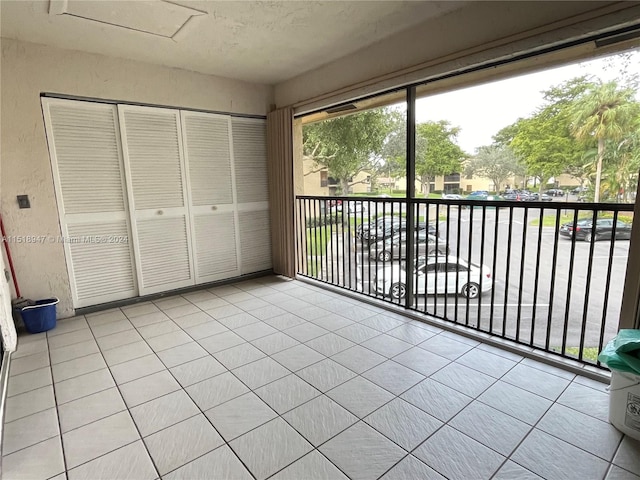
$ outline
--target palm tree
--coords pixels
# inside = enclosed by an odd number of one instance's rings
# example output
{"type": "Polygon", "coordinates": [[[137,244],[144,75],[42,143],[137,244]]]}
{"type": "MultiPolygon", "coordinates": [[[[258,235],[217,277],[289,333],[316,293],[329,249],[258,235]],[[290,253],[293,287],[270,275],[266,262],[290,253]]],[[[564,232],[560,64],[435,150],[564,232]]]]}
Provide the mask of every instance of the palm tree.
{"type": "Polygon", "coordinates": [[[628,134],[636,122],[639,114],[638,104],[634,99],[635,91],[627,87],[619,87],[616,81],[596,84],[582,96],[577,99],[573,108],[573,115],[572,130],[575,137],[580,140],[593,139],[597,141],[597,151],[596,174],[594,189],[594,202],[600,202],[600,186],[602,175],[602,167],[605,154],[605,147],[608,140],[619,141],[628,134]]]}

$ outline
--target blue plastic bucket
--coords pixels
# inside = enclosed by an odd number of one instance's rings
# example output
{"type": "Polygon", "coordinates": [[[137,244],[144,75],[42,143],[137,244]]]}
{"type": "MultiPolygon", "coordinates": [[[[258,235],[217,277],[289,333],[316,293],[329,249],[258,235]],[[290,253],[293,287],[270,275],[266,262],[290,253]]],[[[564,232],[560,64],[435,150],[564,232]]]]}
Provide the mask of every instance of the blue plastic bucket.
{"type": "Polygon", "coordinates": [[[51,299],[38,300],[35,305],[23,307],[20,311],[26,330],[30,333],[41,333],[55,328],[56,324],[56,305],[60,300],[56,298],[49,298],[51,299]]]}

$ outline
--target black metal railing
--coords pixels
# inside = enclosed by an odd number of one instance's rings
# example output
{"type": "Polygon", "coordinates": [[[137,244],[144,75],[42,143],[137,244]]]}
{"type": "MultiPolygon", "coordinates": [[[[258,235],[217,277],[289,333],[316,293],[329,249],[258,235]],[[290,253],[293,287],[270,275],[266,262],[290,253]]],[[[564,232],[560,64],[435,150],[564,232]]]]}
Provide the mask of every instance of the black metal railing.
{"type": "Polygon", "coordinates": [[[560,201],[530,202],[352,197],[321,197],[297,196],[297,274],[400,305],[416,311],[549,352],[597,365],[597,354],[606,342],[617,333],[633,212],[632,204],[597,204],[560,201]],[[413,224],[407,224],[408,209],[413,209],[413,224]]]}

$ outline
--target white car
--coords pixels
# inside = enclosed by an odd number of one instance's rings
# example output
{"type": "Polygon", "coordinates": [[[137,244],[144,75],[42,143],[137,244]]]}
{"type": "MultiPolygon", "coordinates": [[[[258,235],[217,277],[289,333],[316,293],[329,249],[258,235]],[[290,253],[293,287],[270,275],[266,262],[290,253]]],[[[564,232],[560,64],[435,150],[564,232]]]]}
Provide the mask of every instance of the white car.
{"type": "Polygon", "coordinates": [[[368,218],[369,207],[367,202],[350,200],[346,202],[347,206],[347,211],[349,215],[361,215],[368,218]]]}
{"type": "Polygon", "coordinates": [[[456,200],[461,200],[463,199],[462,195],[456,194],[447,194],[443,193],[442,196],[443,199],[456,200]]]}
{"type": "MultiPolygon", "coordinates": [[[[416,295],[433,294],[452,294],[461,295],[470,299],[474,299],[487,292],[491,291],[492,285],[491,270],[486,266],[480,266],[473,263],[469,264],[465,261],[454,256],[446,257],[429,257],[418,263],[417,271],[414,275],[414,290],[416,295]]],[[[403,299],[406,295],[406,271],[398,265],[391,265],[378,270],[374,282],[376,290],[379,294],[387,295],[396,300],[403,299]]]]}

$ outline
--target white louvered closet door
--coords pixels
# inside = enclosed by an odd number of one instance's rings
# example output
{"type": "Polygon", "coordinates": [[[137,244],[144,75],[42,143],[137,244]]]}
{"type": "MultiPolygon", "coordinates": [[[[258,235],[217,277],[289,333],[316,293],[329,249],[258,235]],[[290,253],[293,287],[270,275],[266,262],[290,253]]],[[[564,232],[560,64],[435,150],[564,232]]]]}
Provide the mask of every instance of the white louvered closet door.
{"type": "Polygon", "coordinates": [[[43,98],[42,102],[47,136],[53,168],[54,181],[63,238],[50,241],[63,241],[72,294],[74,307],[78,308],[137,296],[137,287],[133,255],[116,106],[112,105],[57,99],[43,98]]]}
{"type": "Polygon", "coordinates": [[[233,167],[231,157],[230,117],[220,115],[182,111],[181,113],[190,198],[190,202],[196,283],[204,283],[239,275],[240,271],[237,253],[239,240],[237,233],[237,214],[235,202],[233,167]]]}
{"type": "Polygon", "coordinates": [[[261,119],[232,118],[233,157],[234,161],[238,216],[238,231],[240,242],[241,273],[245,274],[265,270],[272,268],[271,243],[268,196],[267,162],[266,155],[266,121],[261,119]]]}
{"type": "Polygon", "coordinates": [[[191,244],[191,229],[188,208],[186,176],[183,154],[180,115],[179,111],[159,108],[118,105],[131,214],[133,218],[133,230],[140,294],[145,295],[193,285],[195,281],[191,244]]]}

